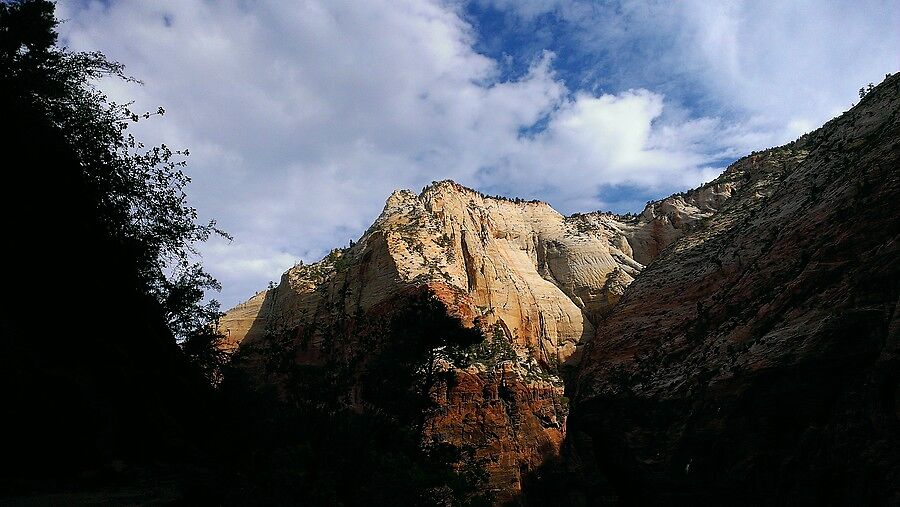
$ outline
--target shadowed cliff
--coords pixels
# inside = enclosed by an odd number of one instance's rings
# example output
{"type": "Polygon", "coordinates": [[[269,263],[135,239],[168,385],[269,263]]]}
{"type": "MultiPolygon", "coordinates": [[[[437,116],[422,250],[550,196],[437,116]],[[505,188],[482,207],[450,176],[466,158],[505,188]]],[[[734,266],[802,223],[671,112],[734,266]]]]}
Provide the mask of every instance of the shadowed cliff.
{"type": "Polygon", "coordinates": [[[639,275],[610,314],[601,320],[572,382],[566,387],[573,400],[562,460],[534,473],[523,499],[536,505],[550,497],[564,504],[896,505],[900,500],[899,324],[897,310],[900,287],[900,222],[896,205],[900,198],[900,75],[894,75],[873,90],[856,107],[794,143],[749,156],[736,163],[751,167],[757,183],[744,186],[698,230],[671,245],[639,275]]]}

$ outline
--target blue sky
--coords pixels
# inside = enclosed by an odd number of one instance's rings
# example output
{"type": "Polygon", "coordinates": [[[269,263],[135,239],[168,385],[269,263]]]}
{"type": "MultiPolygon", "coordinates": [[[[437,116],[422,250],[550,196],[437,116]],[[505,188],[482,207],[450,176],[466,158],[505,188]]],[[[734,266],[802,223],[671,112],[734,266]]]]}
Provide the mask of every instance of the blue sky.
{"type": "Polygon", "coordinates": [[[860,86],[900,70],[900,8],[894,0],[761,2],[733,0],[703,1],[463,0],[306,0],[294,2],[233,0],[86,1],[63,0],[58,3],[63,42],[75,50],[101,50],[146,83],[141,87],[110,81],[101,85],[116,101],[134,100],[138,110],[165,106],[167,115],[137,125],[137,134],[148,142],[189,148],[190,199],[204,218],[213,217],[236,238],[232,243],[216,240],[202,247],[203,261],[225,287],[219,298],[227,308],[259,290],[298,260],[315,261],[330,249],[357,238],[378,214],[394,188],[419,189],[431,181],[450,178],[488,193],[545,200],[564,213],[595,210],[639,211],[644,202],[709,181],[739,155],[788,142],[850,107],[860,86]]]}

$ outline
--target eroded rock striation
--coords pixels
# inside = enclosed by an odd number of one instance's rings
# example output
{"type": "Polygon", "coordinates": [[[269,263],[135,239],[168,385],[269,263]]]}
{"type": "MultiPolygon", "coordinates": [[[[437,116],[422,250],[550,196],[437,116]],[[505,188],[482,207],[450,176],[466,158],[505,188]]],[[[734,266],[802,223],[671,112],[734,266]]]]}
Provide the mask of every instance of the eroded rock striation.
{"type": "Polygon", "coordinates": [[[424,291],[441,301],[447,312],[467,327],[480,330],[487,343],[468,351],[461,360],[446,361],[445,369],[452,372],[453,381],[435,387],[433,395],[441,409],[433,412],[423,430],[425,438],[474,447],[487,464],[493,486],[502,499],[520,490],[522,475],[559,451],[567,410],[561,375],[565,366],[574,362],[582,345],[595,334],[595,322],[614,305],[642,268],[664,248],[714,212],[744,181],[731,173],[695,191],[652,203],[638,217],[596,212],[565,217],[545,203],[489,197],[449,181],[436,182],[417,195],[404,189],[391,194],[381,215],[359,241],[347,248],[334,250],[321,262],[289,268],[277,287],[263,291],[229,311],[220,324],[231,348],[249,349],[286,336],[299,345],[295,359],[300,363],[321,363],[337,356],[366,355],[366,346],[358,341],[366,326],[398,309],[398,299],[424,291]]]}
{"type": "Polygon", "coordinates": [[[886,80],[849,112],[793,143],[744,158],[734,166],[744,168],[748,180],[704,224],[663,252],[628,288],[615,309],[596,323],[597,336],[588,346],[570,390],[574,406],[569,422],[569,471],[583,474],[568,502],[603,499],[612,504],[784,504],[897,505],[900,501],[900,384],[898,296],[900,285],[900,214],[900,75],[886,80]]]}
{"type": "Polygon", "coordinates": [[[482,337],[483,342],[452,350],[451,340],[436,340],[427,357],[425,390],[430,403],[417,424],[423,442],[445,442],[471,451],[488,472],[496,502],[567,504],[771,503],[787,497],[808,503],[838,501],[895,502],[898,478],[897,356],[898,242],[898,76],[884,82],[851,111],[789,145],[744,157],[705,186],[649,204],[641,214],[623,216],[599,212],[562,216],[545,203],[489,197],[449,181],[433,183],[418,195],[401,189],[390,196],[381,215],[355,245],[333,251],[321,262],[289,268],[278,284],[229,311],[220,323],[231,347],[247,353],[267,347],[290,351],[290,360],[301,365],[341,364],[346,378],[340,403],[359,411],[382,410],[370,395],[384,382],[371,376],[386,353],[402,355],[403,337],[395,324],[422,295],[437,302],[442,316],[482,337]]]}

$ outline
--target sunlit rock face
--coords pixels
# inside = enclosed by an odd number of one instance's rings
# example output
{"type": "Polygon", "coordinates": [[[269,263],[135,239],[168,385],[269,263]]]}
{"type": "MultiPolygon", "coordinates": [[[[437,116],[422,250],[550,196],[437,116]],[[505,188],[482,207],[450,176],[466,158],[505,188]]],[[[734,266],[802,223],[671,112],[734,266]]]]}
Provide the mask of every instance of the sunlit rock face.
{"type": "Polygon", "coordinates": [[[371,332],[371,322],[383,321],[407,295],[425,291],[440,300],[448,313],[466,327],[479,329],[487,341],[461,363],[446,363],[455,381],[436,386],[431,396],[441,408],[430,414],[422,437],[474,448],[486,464],[494,492],[501,501],[510,499],[521,490],[523,475],[558,453],[568,409],[562,381],[564,368],[576,363],[581,348],[596,333],[595,323],[615,305],[628,285],[658,253],[714,212],[744,180],[724,177],[700,189],[649,204],[641,215],[623,216],[599,212],[563,216],[544,202],[489,197],[450,181],[436,182],[417,195],[407,190],[395,191],[388,199],[381,215],[356,244],[335,250],[319,263],[296,266],[285,272],[278,287],[261,292],[229,311],[220,323],[229,348],[248,348],[286,335],[302,345],[295,354],[299,363],[318,363],[334,357],[367,354],[357,337],[371,332]]]}
{"type": "Polygon", "coordinates": [[[229,311],[221,323],[232,344],[255,339],[268,327],[285,329],[339,316],[360,314],[391,298],[404,287],[425,285],[446,286],[455,294],[465,294],[466,317],[479,320],[484,327],[499,325],[514,346],[529,350],[541,363],[564,362],[595,332],[593,322],[612,307],[637,274],[668,245],[685,234],[696,222],[711,215],[743,181],[731,172],[702,188],[649,204],[639,216],[624,216],[598,212],[563,217],[546,203],[489,197],[449,181],[434,183],[418,195],[406,190],[395,191],[388,199],[382,214],[355,245],[337,250],[318,263],[292,267],[283,276],[277,292],[263,291],[229,311]],[[323,315],[323,304],[338,313],[323,315]]]}
{"type": "Polygon", "coordinates": [[[359,241],[349,247],[335,250],[319,263],[296,266],[285,272],[278,287],[263,291],[229,311],[220,324],[232,349],[288,334],[304,344],[296,358],[300,362],[321,362],[334,353],[354,354],[352,334],[366,326],[366,321],[389,313],[397,298],[422,288],[442,301],[448,312],[465,326],[480,329],[492,347],[487,356],[470,358],[469,365],[451,365],[458,381],[435,391],[435,399],[447,409],[434,413],[422,437],[475,447],[487,463],[493,485],[499,498],[509,498],[521,489],[522,476],[559,452],[567,411],[562,378],[565,367],[576,363],[582,346],[596,333],[595,324],[616,304],[626,288],[647,264],[669,245],[716,211],[747,180],[740,169],[731,169],[715,181],[695,190],[649,204],[640,215],[624,216],[598,212],[563,216],[544,202],[489,197],[450,181],[434,183],[418,195],[401,189],[390,196],[381,215],[359,241]],[[345,335],[334,337],[337,327],[345,335]]]}

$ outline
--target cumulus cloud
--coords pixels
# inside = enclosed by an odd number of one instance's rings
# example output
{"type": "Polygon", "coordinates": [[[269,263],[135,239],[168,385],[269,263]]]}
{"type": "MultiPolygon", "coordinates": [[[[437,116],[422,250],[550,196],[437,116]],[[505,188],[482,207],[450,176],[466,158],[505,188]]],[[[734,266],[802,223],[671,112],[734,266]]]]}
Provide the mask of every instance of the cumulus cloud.
{"type": "Polygon", "coordinates": [[[703,115],[726,116],[733,123],[742,123],[745,132],[769,133],[768,145],[786,142],[848,109],[861,85],[882,80],[885,73],[900,70],[900,4],[892,0],[871,0],[824,2],[809,0],[762,2],[747,0],[688,0],[677,2],[622,0],[600,3],[589,0],[539,0],[531,3],[512,0],[474,0],[478,4],[515,16],[522,24],[534,24],[547,15],[557,22],[558,39],[580,58],[603,62],[605,75],[584,74],[584,85],[643,87],[693,102],[703,115]]]}
{"type": "Polygon", "coordinates": [[[604,207],[603,196],[597,192],[601,187],[626,185],[647,188],[688,188],[713,177],[722,169],[707,167],[709,162],[718,158],[715,142],[697,146],[694,141],[713,133],[719,122],[709,118],[670,125],[655,125],[664,108],[664,97],[644,90],[631,90],[620,94],[595,96],[587,93],[576,93],[572,98],[562,100],[548,117],[545,128],[534,136],[523,136],[513,141],[502,157],[481,174],[481,181],[486,187],[500,183],[515,194],[538,198],[543,193],[552,195],[563,211],[590,210],[604,207]]]}
{"type": "MultiPolygon", "coordinates": [[[[686,188],[715,176],[722,162],[771,139],[764,119],[745,118],[740,124],[724,123],[719,114],[697,114],[669,99],[665,88],[629,86],[608,94],[566,83],[554,71],[554,54],[536,51],[526,72],[511,80],[503,78],[498,61],[474,49],[480,37],[457,4],[434,0],[307,0],[302,2],[169,0],[68,1],[59,3],[64,43],[76,50],[99,50],[127,65],[128,71],[146,83],[141,88],[112,82],[102,84],[116,100],[134,100],[136,109],[167,108],[167,116],[137,125],[141,138],[191,149],[188,172],[193,179],[188,195],[204,217],[213,217],[236,238],[233,243],[214,242],[203,247],[204,261],[225,288],[220,298],[227,307],[249,296],[297,260],[315,261],[330,249],[358,237],[377,215],[390,192],[397,188],[420,188],[433,180],[450,178],[485,191],[543,199],[565,212],[603,208],[610,200],[604,189],[625,186],[660,192],[686,188]]],[[[709,40],[685,35],[705,49],[711,74],[722,73],[722,87],[747,74],[741,37],[735,39],[736,67],[716,63],[728,23],[716,19],[696,22],[726,27],[709,40]]],[[[580,4],[548,1],[525,13],[531,17],[555,8],[584,9],[580,4]]],[[[794,131],[805,128],[813,118],[800,109],[790,124],[794,131]]]]}

